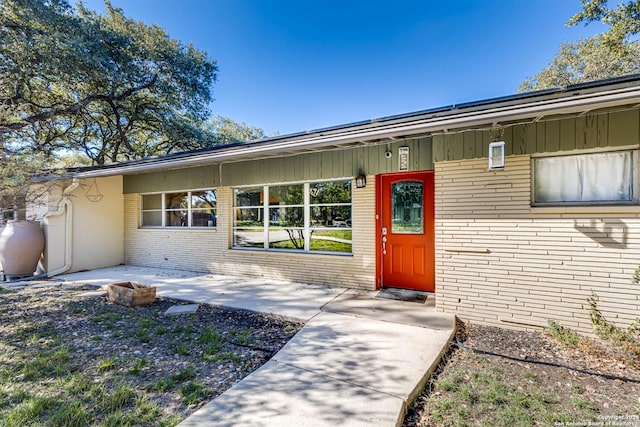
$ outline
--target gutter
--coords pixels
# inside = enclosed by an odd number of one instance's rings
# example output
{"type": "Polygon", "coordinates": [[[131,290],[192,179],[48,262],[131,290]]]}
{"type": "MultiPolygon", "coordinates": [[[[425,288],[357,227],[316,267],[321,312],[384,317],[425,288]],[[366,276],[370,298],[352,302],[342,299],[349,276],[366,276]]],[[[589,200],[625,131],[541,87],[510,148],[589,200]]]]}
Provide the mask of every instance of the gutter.
{"type": "Polygon", "coordinates": [[[49,218],[66,214],[65,221],[65,264],[61,267],[46,272],[47,277],[55,276],[63,273],[69,270],[72,264],[72,255],[73,243],[72,239],[73,235],[72,231],[73,219],[73,205],[69,196],[79,185],[78,179],[74,178],[71,184],[65,188],[62,194],[63,198],[56,211],[47,213],[44,217],[46,221],[49,218]]]}
{"type": "Polygon", "coordinates": [[[499,106],[479,111],[468,111],[455,107],[445,112],[435,113],[430,117],[415,119],[398,123],[385,124],[381,122],[374,122],[363,129],[363,125],[357,125],[353,128],[326,132],[321,131],[288,139],[284,137],[276,140],[218,149],[204,153],[197,153],[176,158],[160,158],[143,160],[139,163],[75,173],[75,177],[82,178],[130,174],[165,169],[200,165],[212,162],[238,160],[245,158],[254,158],[260,154],[268,155],[283,152],[291,152],[322,148],[342,144],[363,143],[369,140],[399,137],[413,134],[435,132],[509,120],[517,120],[540,117],[551,114],[569,114],[633,103],[640,103],[640,87],[634,86],[602,92],[577,95],[568,98],[543,100],[526,104],[515,104],[499,106]]]}

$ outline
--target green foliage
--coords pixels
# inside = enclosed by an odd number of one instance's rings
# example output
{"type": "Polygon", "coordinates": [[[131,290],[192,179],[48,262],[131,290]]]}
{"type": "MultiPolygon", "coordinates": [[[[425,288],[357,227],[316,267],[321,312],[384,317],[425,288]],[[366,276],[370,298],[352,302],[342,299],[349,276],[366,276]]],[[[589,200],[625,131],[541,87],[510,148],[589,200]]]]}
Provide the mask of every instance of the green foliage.
{"type": "Polygon", "coordinates": [[[580,343],[581,339],[580,335],[566,327],[552,320],[548,320],[548,326],[547,331],[558,341],[566,346],[571,347],[576,347],[580,343]]]}
{"type": "Polygon", "coordinates": [[[251,329],[245,328],[240,329],[234,329],[230,330],[229,334],[229,338],[231,342],[243,345],[248,345],[257,343],[255,339],[251,337],[252,333],[251,329]]]}
{"type": "Polygon", "coordinates": [[[211,100],[211,87],[216,78],[217,66],[205,53],[171,38],[163,29],[127,18],[122,11],[107,2],[105,12],[100,15],[86,8],[80,2],[74,10],[65,0],[5,0],[0,5],[0,133],[10,140],[28,144],[33,151],[50,155],[61,147],[86,153],[96,164],[202,147],[204,122],[208,116],[208,105],[211,100]]]}
{"type": "Polygon", "coordinates": [[[556,54],[547,67],[535,75],[526,79],[518,89],[518,93],[566,86],[579,83],[631,74],[640,73],[640,42],[620,43],[614,50],[604,35],[600,35],[570,43],[563,43],[556,54]]]}
{"type": "Polygon", "coordinates": [[[31,420],[40,418],[50,410],[61,404],[57,400],[44,397],[32,397],[25,400],[19,405],[13,408],[8,413],[6,417],[0,418],[3,422],[2,426],[19,426],[28,425],[31,420]]]}
{"type": "Polygon", "coordinates": [[[150,333],[148,330],[144,329],[140,329],[136,331],[136,335],[142,344],[143,343],[147,343],[151,341],[150,333]]]}
{"type": "Polygon", "coordinates": [[[591,402],[590,402],[582,397],[578,396],[572,396],[571,399],[573,406],[577,409],[596,411],[596,409],[591,402]]]}
{"type": "Polygon", "coordinates": [[[213,355],[214,355],[219,352],[222,348],[222,344],[220,343],[213,343],[208,345],[207,345],[203,351],[203,359],[208,360],[209,360],[208,356],[213,355]]]}
{"type": "Polygon", "coordinates": [[[632,283],[637,285],[638,284],[640,283],[640,266],[634,270],[632,277],[632,283]]]}
{"type": "Polygon", "coordinates": [[[283,329],[283,331],[287,332],[292,333],[297,331],[297,328],[295,326],[291,325],[286,325],[283,329]]]}
{"type": "Polygon", "coordinates": [[[35,192],[33,185],[44,171],[51,175],[52,169],[114,162],[263,138],[264,130],[218,116],[208,122],[212,88],[217,76],[218,66],[206,53],[172,38],[160,27],[133,20],[107,1],[105,10],[101,15],[86,8],[80,1],[74,9],[66,0],[5,0],[0,3],[0,211],[17,211],[20,219],[24,218],[25,204],[33,202],[49,191],[49,187],[41,184],[35,192]]]}
{"type": "Polygon", "coordinates": [[[202,331],[200,338],[197,340],[202,344],[206,345],[213,344],[219,344],[222,340],[222,335],[210,326],[206,326],[202,331]]]}
{"type": "Polygon", "coordinates": [[[189,346],[187,344],[183,343],[179,343],[175,345],[175,350],[176,354],[184,356],[188,355],[190,352],[189,346]]]}
{"type": "Polygon", "coordinates": [[[153,387],[153,389],[158,390],[156,391],[164,392],[170,390],[174,387],[175,383],[173,379],[169,377],[170,378],[162,378],[157,381],[153,387]]]}
{"type": "Polygon", "coordinates": [[[51,425],[58,426],[80,427],[90,425],[93,417],[86,409],[83,403],[79,399],[75,399],[70,402],[58,407],[57,411],[51,416],[51,425]]]}
{"type": "Polygon", "coordinates": [[[80,374],[76,374],[67,376],[60,379],[57,383],[57,388],[59,389],[66,390],[67,394],[71,396],[82,394],[88,392],[91,388],[93,384],[92,381],[85,377],[80,374]]]}
{"type": "Polygon", "coordinates": [[[137,359],[134,363],[131,369],[129,369],[128,373],[132,375],[136,375],[140,373],[148,364],[148,361],[146,357],[142,357],[142,358],[137,359]]]}
{"type": "Polygon", "coordinates": [[[608,321],[602,314],[597,305],[597,297],[593,295],[587,299],[587,301],[590,307],[590,317],[593,329],[596,335],[602,339],[629,344],[633,346],[640,346],[640,317],[635,320],[628,328],[621,328],[608,321]]]}
{"type": "Polygon", "coordinates": [[[184,418],[179,415],[173,415],[169,417],[160,421],[158,425],[158,427],[173,427],[179,424],[183,419],[184,418]]]}
{"type": "Polygon", "coordinates": [[[208,360],[208,356],[214,355],[221,350],[223,341],[223,336],[218,332],[209,326],[208,326],[203,329],[201,336],[198,341],[206,347],[203,351],[203,358],[208,360]]]}
{"type": "Polygon", "coordinates": [[[173,389],[176,385],[176,383],[180,383],[191,380],[195,378],[195,372],[193,368],[189,366],[177,373],[168,377],[162,378],[157,381],[152,388],[156,390],[161,392],[165,392],[173,389]]]}
{"type": "MultiPolygon", "coordinates": [[[[341,252],[348,253],[352,252],[352,243],[318,239],[314,239],[314,236],[320,236],[329,235],[334,232],[324,232],[312,231],[312,234],[310,246],[311,251],[341,252]]],[[[269,244],[271,248],[287,249],[300,249],[304,247],[304,241],[299,242],[294,246],[293,239],[297,237],[295,235],[291,235],[289,239],[290,240],[277,242],[269,244]]],[[[292,231],[291,229],[286,231],[292,231]]]]}
{"type": "Polygon", "coordinates": [[[252,126],[250,126],[243,122],[236,122],[229,118],[220,116],[215,116],[209,120],[207,127],[212,139],[213,145],[224,145],[250,141],[261,139],[267,137],[263,129],[252,126]]]}
{"type": "Polygon", "coordinates": [[[621,1],[610,9],[608,0],[581,0],[582,6],[582,11],[571,17],[567,25],[572,26],[582,23],[586,25],[592,22],[600,22],[609,27],[605,35],[611,43],[615,44],[625,40],[631,36],[640,33],[640,1],[636,0],[631,0],[621,1]]]}
{"type": "Polygon", "coordinates": [[[195,378],[195,373],[194,369],[190,366],[187,367],[171,377],[176,382],[182,382],[190,380],[194,378],[195,378]]]}
{"type": "Polygon", "coordinates": [[[567,25],[572,26],[582,23],[600,22],[608,28],[601,34],[575,42],[561,44],[558,51],[547,67],[535,75],[526,79],[517,90],[523,92],[565,86],[578,83],[633,74],[640,72],[640,42],[631,40],[631,37],[640,33],[640,0],[623,0],[611,8],[608,0],[581,0],[582,10],[570,18],[567,25]]]}
{"type": "Polygon", "coordinates": [[[135,393],[129,385],[125,384],[119,384],[117,388],[103,395],[99,403],[99,404],[103,411],[108,412],[112,412],[119,411],[128,406],[134,403],[136,398],[135,393]]]}
{"type": "Polygon", "coordinates": [[[235,364],[239,364],[242,362],[242,358],[234,352],[230,351],[221,352],[211,353],[206,352],[203,355],[203,359],[213,363],[218,362],[229,362],[235,364]]]}
{"type": "MultiPolygon", "coordinates": [[[[36,204],[42,196],[51,190],[52,184],[38,182],[44,170],[54,166],[54,160],[39,152],[35,152],[32,148],[9,143],[5,140],[0,131],[0,210],[11,219],[12,213],[16,210],[18,219],[26,219],[26,203],[36,204]]],[[[52,172],[53,176],[57,172],[52,172]]]]}
{"type": "Polygon", "coordinates": [[[183,397],[186,405],[190,405],[195,404],[201,401],[209,395],[208,391],[200,382],[192,381],[180,387],[179,392],[183,397]]]}
{"type": "MultiPolygon", "coordinates": [[[[0,338],[0,426],[84,426],[88,425],[113,426],[175,426],[194,408],[185,409],[181,403],[162,409],[154,400],[160,402],[176,398],[188,405],[197,404],[211,397],[211,390],[200,376],[209,374],[207,364],[194,357],[193,364],[184,364],[184,358],[175,361],[180,367],[167,366],[148,356],[137,357],[134,348],[129,348],[128,357],[97,355],[92,362],[78,364],[79,359],[86,360],[87,353],[78,358],[78,352],[93,352],[92,337],[110,338],[117,340],[125,334],[135,342],[136,330],[143,329],[152,335],[159,332],[167,335],[166,343],[182,343],[186,351],[199,355],[208,346],[218,345],[214,356],[222,363],[243,362],[234,351],[224,352],[224,340],[231,336],[241,342],[251,342],[251,328],[238,326],[234,329],[220,328],[211,323],[205,323],[197,316],[184,316],[180,318],[158,317],[159,312],[134,310],[118,306],[105,306],[99,298],[72,300],[60,296],[58,288],[31,289],[13,289],[0,299],[20,300],[35,309],[27,312],[16,310],[14,304],[4,304],[14,307],[12,311],[1,311],[7,307],[0,307],[0,324],[6,327],[0,338]],[[62,334],[53,317],[62,323],[69,319],[56,316],[60,312],[76,315],[80,323],[91,322],[91,330],[100,327],[96,332],[82,331],[83,343],[78,345],[77,337],[67,333],[62,334]],[[55,313],[42,318],[32,315],[35,311],[55,313]],[[104,332],[115,326],[118,330],[109,335],[104,332]],[[130,325],[130,332],[120,328],[121,324],[130,325]],[[81,305],[83,310],[73,310],[81,305]],[[132,375],[139,375],[134,382],[132,375]],[[56,296],[47,295],[54,291],[56,296]]],[[[226,383],[231,375],[226,370],[219,380],[226,383]]],[[[237,366],[245,372],[249,364],[237,366]]],[[[276,322],[284,327],[286,323],[276,322]]]]}
{"type": "Polygon", "coordinates": [[[58,376],[71,372],[73,368],[70,362],[70,356],[68,351],[64,346],[55,351],[45,350],[40,351],[36,357],[27,360],[21,367],[20,372],[26,380],[33,381],[41,380],[58,376]]]}
{"type": "Polygon", "coordinates": [[[591,406],[579,399],[574,399],[576,411],[572,414],[566,411],[560,401],[555,396],[557,392],[546,387],[540,387],[536,378],[526,371],[514,378],[507,375],[500,369],[494,367],[492,362],[481,357],[475,360],[476,370],[460,369],[446,370],[434,383],[433,393],[420,399],[426,404],[430,414],[429,425],[464,426],[472,425],[493,426],[527,426],[560,424],[564,422],[576,422],[582,419],[589,419],[595,412],[591,406]],[[521,386],[528,383],[528,387],[521,386]]]}
{"type": "Polygon", "coordinates": [[[117,367],[117,363],[115,359],[113,358],[108,358],[104,359],[100,359],[96,364],[96,368],[98,372],[104,372],[108,371],[113,370],[117,367]]]}

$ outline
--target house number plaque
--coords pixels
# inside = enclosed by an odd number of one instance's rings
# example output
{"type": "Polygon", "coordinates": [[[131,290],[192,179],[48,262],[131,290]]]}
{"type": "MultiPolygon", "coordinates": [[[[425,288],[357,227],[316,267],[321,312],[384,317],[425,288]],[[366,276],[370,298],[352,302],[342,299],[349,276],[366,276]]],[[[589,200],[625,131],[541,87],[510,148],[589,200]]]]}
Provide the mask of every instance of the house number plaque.
{"type": "Polygon", "coordinates": [[[401,147],[398,149],[399,157],[399,171],[408,171],[409,169],[409,147],[401,147]]]}

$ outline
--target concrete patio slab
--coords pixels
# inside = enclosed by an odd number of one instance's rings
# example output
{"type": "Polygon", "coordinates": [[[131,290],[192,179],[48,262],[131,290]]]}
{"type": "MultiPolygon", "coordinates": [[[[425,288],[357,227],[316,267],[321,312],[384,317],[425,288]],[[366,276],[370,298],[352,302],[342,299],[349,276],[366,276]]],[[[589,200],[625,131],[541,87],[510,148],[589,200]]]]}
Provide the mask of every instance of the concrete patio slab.
{"type": "Polygon", "coordinates": [[[418,394],[426,380],[425,376],[429,374],[435,369],[434,360],[439,360],[452,337],[454,330],[438,330],[331,313],[321,313],[306,324],[304,328],[271,359],[328,377],[395,396],[410,401],[418,394]]]}
{"type": "Polygon", "coordinates": [[[125,281],[136,281],[146,285],[157,286],[157,296],[162,296],[196,302],[254,311],[297,320],[307,321],[319,312],[321,307],[345,291],[345,288],[302,284],[256,278],[206,274],[180,270],[174,270],[132,266],[117,266],[106,268],[57,276],[57,280],[73,281],[105,286],[111,283],[125,281]]]}
{"type": "Polygon", "coordinates": [[[322,311],[340,314],[344,314],[395,323],[424,327],[441,330],[449,330],[455,327],[455,316],[435,311],[435,297],[430,296],[424,304],[412,302],[375,298],[376,291],[347,290],[322,307],[322,311]]]}
{"type": "Polygon", "coordinates": [[[404,412],[404,400],[373,390],[357,386],[274,361],[270,361],[182,422],[179,427],[211,426],[222,427],[324,427],[347,426],[351,427],[396,426],[397,414],[404,412]]]}

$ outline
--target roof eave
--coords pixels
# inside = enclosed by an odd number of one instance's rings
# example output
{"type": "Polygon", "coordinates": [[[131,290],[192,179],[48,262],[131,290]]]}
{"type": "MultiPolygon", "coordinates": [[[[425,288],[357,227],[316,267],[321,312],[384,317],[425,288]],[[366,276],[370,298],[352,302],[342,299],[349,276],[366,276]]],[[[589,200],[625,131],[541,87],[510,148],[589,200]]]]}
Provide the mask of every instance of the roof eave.
{"type": "Polygon", "coordinates": [[[351,128],[343,128],[338,131],[309,133],[263,141],[255,144],[245,144],[171,158],[162,158],[148,159],[135,164],[111,165],[110,167],[75,173],[75,177],[82,178],[131,174],[225,162],[245,160],[273,156],[284,153],[290,154],[376,140],[426,133],[431,133],[476,126],[491,123],[529,119],[543,116],[569,114],[630,104],[640,103],[640,86],[630,86],[622,88],[541,100],[527,99],[528,102],[505,105],[486,105],[485,109],[469,111],[455,108],[448,111],[392,123],[374,122],[367,126],[360,124],[351,128]]]}

